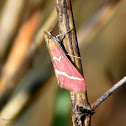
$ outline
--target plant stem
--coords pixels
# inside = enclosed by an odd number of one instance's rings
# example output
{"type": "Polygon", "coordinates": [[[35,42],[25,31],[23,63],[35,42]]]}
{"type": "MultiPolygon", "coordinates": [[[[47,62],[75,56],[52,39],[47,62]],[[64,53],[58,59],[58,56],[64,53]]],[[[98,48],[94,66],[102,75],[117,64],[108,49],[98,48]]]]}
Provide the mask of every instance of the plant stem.
{"type": "Polygon", "coordinates": [[[124,84],[126,83],[126,76],[124,77],[118,82],[110,89],[103,95],[95,102],[91,105],[92,109],[93,110],[94,110],[105,100],[114,92],[124,84]]]}
{"type": "MultiPolygon", "coordinates": [[[[77,39],[75,27],[72,10],[71,1],[69,0],[56,0],[56,5],[58,16],[58,20],[59,30],[60,34],[65,34],[64,38],[60,40],[63,40],[62,43],[67,53],[67,54],[71,54],[69,56],[73,64],[78,70],[82,75],[83,76],[82,66],[81,59],[75,57],[80,57],[80,53],[79,51],[77,39]]],[[[90,118],[91,116],[87,114],[87,110],[88,112],[90,110],[90,106],[88,102],[87,91],[83,92],[79,92],[74,91],[70,92],[70,95],[72,103],[72,116],[73,126],[90,126],[90,118]]]]}

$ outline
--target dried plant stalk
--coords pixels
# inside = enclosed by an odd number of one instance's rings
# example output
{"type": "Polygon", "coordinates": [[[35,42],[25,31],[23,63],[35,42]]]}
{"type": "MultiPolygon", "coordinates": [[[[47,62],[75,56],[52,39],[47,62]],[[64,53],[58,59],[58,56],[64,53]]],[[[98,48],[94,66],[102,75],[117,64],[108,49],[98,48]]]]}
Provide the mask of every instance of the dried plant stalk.
{"type": "Polygon", "coordinates": [[[34,13],[26,23],[22,26],[16,39],[10,53],[6,62],[4,66],[1,74],[0,83],[0,100],[1,100],[0,104],[0,108],[7,102],[5,102],[8,98],[13,90],[14,88],[15,90],[16,84],[14,85],[9,85],[9,84],[17,70],[21,64],[21,63],[24,59],[25,55],[27,54],[27,50],[28,50],[32,41],[31,41],[34,35],[36,30],[39,23],[40,18],[40,14],[37,12],[35,13],[34,13]]]}
{"type": "MultiPolygon", "coordinates": [[[[10,93],[11,94],[15,86],[13,86],[17,84],[15,83],[18,83],[21,78],[25,73],[27,71],[36,55],[43,45],[44,35],[43,31],[46,30],[48,31],[53,25],[56,21],[57,16],[56,15],[55,9],[54,9],[47,20],[44,25],[42,25],[40,29],[35,36],[34,41],[33,39],[32,43],[27,51],[27,52],[23,60],[22,62],[21,60],[21,62],[17,69],[16,68],[13,74],[9,79],[8,83],[5,85],[13,85],[12,86],[13,88],[9,88],[9,86],[8,87],[9,92],[8,90],[8,92],[4,91],[6,92],[1,96],[3,100],[2,99],[0,105],[2,109],[2,107],[8,99],[10,97],[10,93]]],[[[3,90],[1,85],[1,90],[3,93],[2,89],[3,90]]]]}
{"type": "Polygon", "coordinates": [[[0,42],[0,59],[2,59],[5,55],[5,51],[6,53],[7,48],[11,41],[9,40],[12,39],[13,35],[14,35],[18,25],[19,25],[19,22],[22,16],[20,15],[22,15],[24,11],[23,10],[25,5],[27,1],[23,0],[7,0],[3,9],[0,16],[0,39],[1,37],[0,42]],[[8,24],[8,20],[9,18],[9,22],[8,24]]]}
{"type": "Polygon", "coordinates": [[[37,13],[35,13],[22,27],[20,30],[20,31],[16,39],[12,49],[10,53],[6,62],[2,71],[2,75],[0,79],[0,97],[3,94],[8,86],[9,85],[7,85],[12,77],[15,73],[26,54],[29,47],[31,43],[31,40],[36,30],[38,23],[40,15],[37,13]]]}
{"type": "MultiPolygon", "coordinates": [[[[63,44],[66,51],[70,57],[71,60],[74,65],[82,75],[83,76],[82,66],[81,59],[75,57],[80,57],[80,56],[77,39],[76,34],[75,26],[72,12],[71,1],[69,0],[56,0],[56,5],[58,16],[59,32],[64,35],[65,34],[64,38],[63,39],[63,44]]],[[[73,125],[76,126],[84,126],[82,125],[89,126],[90,124],[90,106],[88,102],[87,93],[87,92],[88,91],[82,92],[71,91],[70,94],[72,102],[72,117],[73,125]],[[88,115],[89,113],[89,117],[88,115]]]]}
{"type": "Polygon", "coordinates": [[[106,1],[105,1],[95,14],[88,20],[86,24],[84,24],[78,32],[78,36],[79,44],[83,44],[81,43],[84,42],[85,47],[99,32],[112,18],[116,11],[120,2],[120,0],[108,0],[106,1]]]}

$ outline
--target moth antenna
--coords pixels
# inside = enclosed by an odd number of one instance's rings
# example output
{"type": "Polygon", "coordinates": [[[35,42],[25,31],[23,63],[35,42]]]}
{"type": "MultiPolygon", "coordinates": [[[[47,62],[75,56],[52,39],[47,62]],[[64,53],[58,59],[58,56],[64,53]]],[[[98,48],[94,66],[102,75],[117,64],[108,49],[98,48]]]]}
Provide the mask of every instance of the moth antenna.
{"type": "Polygon", "coordinates": [[[58,21],[58,18],[56,21],[49,31],[51,33],[56,25],[58,21]]]}

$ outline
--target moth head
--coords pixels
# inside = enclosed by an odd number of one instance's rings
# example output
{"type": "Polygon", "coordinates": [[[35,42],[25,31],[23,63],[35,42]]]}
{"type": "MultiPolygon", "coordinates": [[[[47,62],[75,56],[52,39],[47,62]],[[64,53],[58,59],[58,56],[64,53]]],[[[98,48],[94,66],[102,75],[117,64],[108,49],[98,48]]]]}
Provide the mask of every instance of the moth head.
{"type": "Polygon", "coordinates": [[[50,32],[44,31],[44,35],[46,39],[51,39],[52,37],[52,36],[50,32]]]}

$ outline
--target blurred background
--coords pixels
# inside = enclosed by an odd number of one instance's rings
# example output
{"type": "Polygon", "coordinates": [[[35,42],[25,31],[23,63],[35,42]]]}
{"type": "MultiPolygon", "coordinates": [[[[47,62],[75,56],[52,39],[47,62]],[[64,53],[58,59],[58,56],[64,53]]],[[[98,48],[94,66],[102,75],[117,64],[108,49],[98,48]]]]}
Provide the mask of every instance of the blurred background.
{"type": "MultiPolygon", "coordinates": [[[[0,0],[0,126],[72,126],[71,119],[71,103],[69,95],[69,91],[59,88],[53,69],[51,61],[45,44],[43,31],[49,31],[55,23],[57,19],[55,4],[55,0],[0,0]]],[[[76,27],[79,46],[82,59],[84,75],[86,81],[89,101],[91,105],[94,102],[117,82],[126,75],[126,32],[125,28],[126,22],[126,0],[72,0],[72,5],[74,18],[76,27]]],[[[126,94],[126,86],[124,85],[97,108],[94,115],[92,117],[92,126],[126,126],[126,102],[125,98],[126,94]]],[[[53,28],[52,34],[57,35],[58,31],[57,25],[53,28]]]]}

